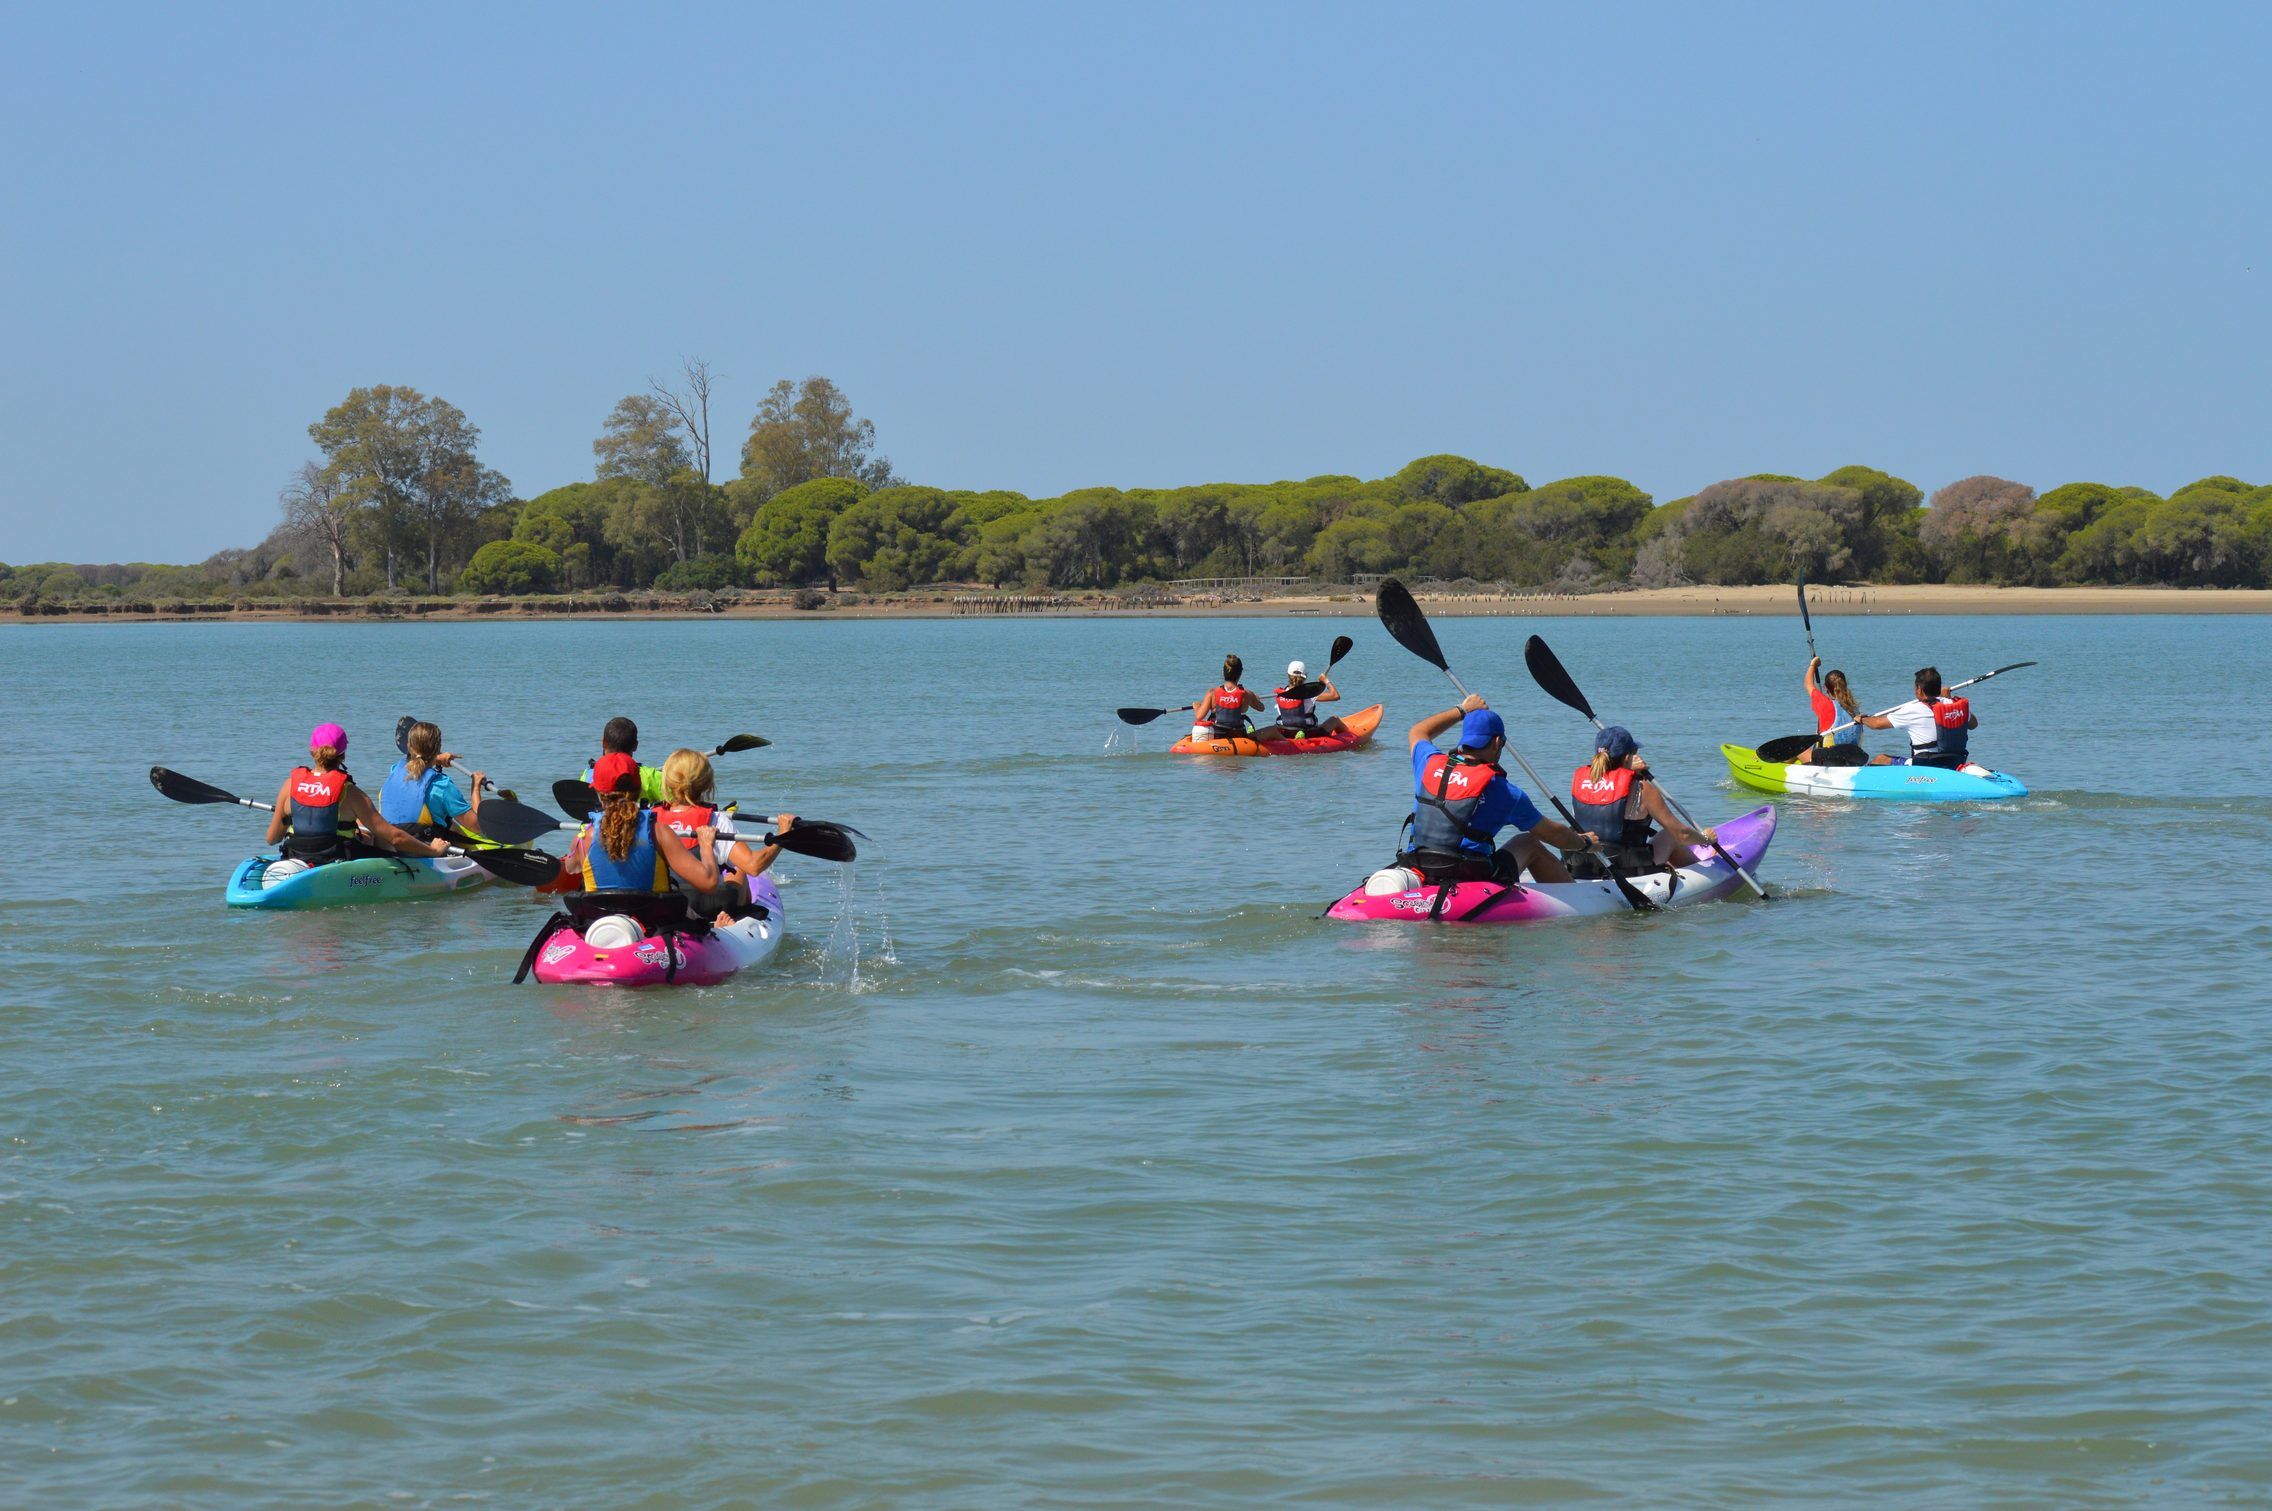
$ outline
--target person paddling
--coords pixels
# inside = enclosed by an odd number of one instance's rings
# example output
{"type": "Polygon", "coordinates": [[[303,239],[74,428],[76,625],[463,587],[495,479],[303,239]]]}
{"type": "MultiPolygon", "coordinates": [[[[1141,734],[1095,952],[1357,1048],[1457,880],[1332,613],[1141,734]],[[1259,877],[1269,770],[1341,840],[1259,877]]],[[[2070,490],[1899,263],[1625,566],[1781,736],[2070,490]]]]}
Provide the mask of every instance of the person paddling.
{"type": "Polygon", "coordinates": [[[1319,679],[1321,689],[1309,697],[1295,695],[1308,681],[1305,663],[1296,659],[1288,664],[1286,682],[1274,691],[1275,719],[1273,725],[1255,732],[1256,740],[1308,738],[1343,734],[1346,728],[1337,716],[1317,717],[1316,704],[1340,701],[1341,695],[1331,682],[1329,673],[1319,679]]]}
{"type": "Polygon", "coordinates": [[[563,875],[580,876],[585,892],[618,891],[659,895],[669,892],[674,879],[697,897],[715,892],[722,878],[714,855],[715,827],[700,823],[686,839],[658,826],[656,810],[643,805],[639,796],[642,769],[629,752],[611,751],[595,762],[590,781],[598,796],[598,807],[591,813],[562,861],[563,875]]]}
{"type": "Polygon", "coordinates": [[[267,828],[266,843],[279,846],[281,856],[313,866],[370,855],[439,856],[448,853],[448,844],[409,833],[382,817],[343,766],[349,737],[341,726],[326,721],[310,731],[308,763],[294,768],[279,787],[267,828]],[[358,828],[369,833],[378,843],[365,842],[358,828]]]}
{"type": "Polygon", "coordinates": [[[1589,848],[1599,841],[1594,833],[1576,830],[1543,816],[1523,791],[1512,784],[1497,764],[1505,748],[1505,722],[1478,696],[1471,694],[1453,709],[1425,717],[1409,730],[1415,793],[1410,847],[1396,859],[1434,885],[1475,879],[1514,884],[1526,868],[1537,882],[1569,882],[1572,873],[1550,846],[1573,850],[1589,848]],[[1460,729],[1458,749],[1447,753],[1435,747],[1435,738],[1456,726],[1460,729]],[[1497,832],[1511,826],[1519,832],[1504,845],[1497,844],[1497,832]]]}
{"type": "Polygon", "coordinates": [[[1242,685],[1243,661],[1234,654],[1227,655],[1223,663],[1221,683],[1195,701],[1193,708],[1196,716],[1190,737],[1195,740],[1247,738],[1250,726],[1245,713],[1264,708],[1263,700],[1242,685]]]}
{"type": "Polygon", "coordinates": [[[1571,789],[1575,815],[1600,837],[1608,863],[1622,875],[1653,867],[1684,866],[1696,863],[1696,847],[1708,847],[1718,839],[1714,829],[1694,829],[1679,819],[1651,778],[1634,737],[1622,726],[1610,725],[1597,732],[1593,759],[1575,770],[1571,789]]]}
{"type": "Polygon", "coordinates": [[[439,727],[422,721],[411,724],[404,734],[404,757],[391,768],[381,788],[377,804],[380,815],[389,822],[431,841],[455,827],[478,832],[479,806],[486,779],[481,771],[472,772],[472,800],[461,794],[445,770],[457,759],[453,753],[442,751],[439,727]]]}
{"type": "MultiPolygon", "coordinates": [[[[718,887],[690,898],[690,908],[699,915],[715,914],[721,927],[749,907],[751,881],[770,867],[782,851],[770,842],[754,848],[736,837],[732,815],[719,812],[715,805],[714,773],[708,758],[699,751],[683,748],[674,751],[661,768],[665,798],[655,811],[657,825],[693,845],[705,825],[713,831],[713,854],[723,869],[718,887]]],[[[779,814],[774,819],[776,832],[784,833],[796,822],[793,814],[779,814]]]]}
{"type": "Polygon", "coordinates": [[[1909,741],[1910,751],[1907,759],[1880,757],[1877,763],[1908,764],[1956,770],[1969,761],[1969,732],[1979,726],[1968,699],[1942,695],[1942,678],[1936,667],[1920,668],[1914,677],[1915,698],[1880,715],[1860,715],[1858,721],[1864,728],[1900,730],[1909,741]]]}
{"type": "Polygon", "coordinates": [[[1844,671],[1835,669],[1822,676],[1820,656],[1810,659],[1803,684],[1818,726],[1819,740],[1793,757],[1793,764],[1821,764],[1827,766],[1848,766],[1864,764],[1889,764],[1889,758],[1881,754],[1867,759],[1860,743],[1862,711],[1844,671]]]}
{"type": "MultiPolygon", "coordinates": [[[[633,757],[638,785],[637,790],[640,800],[649,804],[663,801],[664,795],[661,769],[639,765],[635,760],[639,741],[639,731],[634,721],[622,715],[610,719],[602,730],[602,760],[611,753],[633,757]]],[[[597,767],[596,763],[585,772],[585,780],[592,784],[597,767]]]]}

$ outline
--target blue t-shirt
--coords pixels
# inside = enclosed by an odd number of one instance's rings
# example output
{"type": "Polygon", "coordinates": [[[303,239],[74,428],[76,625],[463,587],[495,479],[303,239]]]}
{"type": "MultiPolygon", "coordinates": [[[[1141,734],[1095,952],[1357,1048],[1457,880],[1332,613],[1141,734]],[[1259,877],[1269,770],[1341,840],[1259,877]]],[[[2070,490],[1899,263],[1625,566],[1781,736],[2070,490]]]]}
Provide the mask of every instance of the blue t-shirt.
{"type": "MultiPolygon", "coordinates": [[[[1503,776],[1496,776],[1487,785],[1471,820],[1472,828],[1495,835],[1510,826],[1525,833],[1542,821],[1543,816],[1522,790],[1514,786],[1503,776]]],[[[1429,759],[1440,753],[1433,744],[1423,741],[1411,747],[1415,794],[1431,791],[1425,780],[1425,768],[1429,759]]],[[[1487,854],[1490,848],[1463,837],[1460,848],[1479,854],[1487,854]]]]}

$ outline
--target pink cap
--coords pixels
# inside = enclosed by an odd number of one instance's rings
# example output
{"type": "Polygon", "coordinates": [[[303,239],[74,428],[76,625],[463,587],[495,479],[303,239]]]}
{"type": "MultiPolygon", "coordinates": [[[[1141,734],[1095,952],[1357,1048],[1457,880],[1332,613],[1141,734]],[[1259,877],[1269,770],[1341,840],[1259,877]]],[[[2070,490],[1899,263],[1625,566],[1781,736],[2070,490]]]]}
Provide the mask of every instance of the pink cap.
{"type": "Polygon", "coordinates": [[[327,722],[317,725],[311,732],[308,743],[310,750],[331,747],[344,752],[348,743],[347,732],[339,724],[327,722]]]}

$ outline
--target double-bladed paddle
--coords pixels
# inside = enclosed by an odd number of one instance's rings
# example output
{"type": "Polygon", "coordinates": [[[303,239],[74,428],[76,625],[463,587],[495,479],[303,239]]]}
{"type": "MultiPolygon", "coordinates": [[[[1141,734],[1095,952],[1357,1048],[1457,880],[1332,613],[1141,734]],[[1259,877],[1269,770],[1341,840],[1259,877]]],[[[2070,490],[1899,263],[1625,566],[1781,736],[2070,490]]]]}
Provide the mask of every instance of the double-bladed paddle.
{"type": "MultiPolygon", "coordinates": [[[[1441,670],[1464,697],[1472,695],[1448,665],[1429,623],[1406,587],[1392,577],[1379,584],[1375,608],[1385,628],[1402,647],[1441,670]]],[[[1504,745],[1540,793],[1546,797],[1570,828],[1585,832],[1556,792],[1549,788],[1509,740],[1504,745]]],[[[1608,866],[1610,880],[1634,912],[1656,912],[1658,906],[1608,866]]]]}
{"type": "MultiPolygon", "coordinates": [[[[1598,730],[1606,727],[1556,656],[1539,636],[1531,635],[1525,645],[1525,664],[1540,687],[1552,697],[1584,715],[1598,730]]],[[[1763,901],[1768,898],[1764,888],[1744,865],[1725,847],[1715,842],[1710,846],[1721,855],[1763,901]]],[[[1658,789],[1675,813],[1692,829],[1703,829],[1659,781],[1658,789]]]]}
{"type": "MultiPolygon", "coordinates": [[[[746,843],[772,844],[785,851],[827,861],[850,862],[858,855],[853,840],[869,838],[856,828],[826,821],[810,821],[799,818],[787,832],[736,836],[746,843]]],[[[588,783],[564,778],[553,785],[554,800],[563,812],[589,814],[597,808],[598,796],[588,783]]],[[[582,820],[564,825],[555,822],[555,828],[579,828],[582,820]]]]}
{"type": "MultiPolygon", "coordinates": [[[[451,847],[446,853],[473,860],[485,870],[522,886],[539,886],[558,876],[558,859],[542,852],[519,848],[478,846],[471,848],[451,847]]],[[[151,783],[161,794],[177,802],[195,805],[235,805],[273,813],[274,805],[242,797],[162,767],[153,766],[150,772],[151,783]]]]}
{"type": "MultiPolygon", "coordinates": [[[[1170,713],[1196,712],[1198,704],[1186,704],[1163,708],[1141,707],[1123,707],[1115,710],[1117,718],[1132,726],[1142,726],[1170,713]]],[[[1353,640],[1346,635],[1334,639],[1325,669],[1327,674],[1353,647],[1353,640]]],[[[1325,689],[1323,680],[1311,680],[1288,689],[1288,696],[1306,699],[1314,697],[1325,689]]]]}
{"type": "Polygon", "coordinates": [[[1134,726],[1147,724],[1169,713],[1196,711],[1197,705],[1182,705],[1174,708],[1155,708],[1123,707],[1116,710],[1116,715],[1122,722],[1134,726]]]}
{"type": "MultiPolygon", "coordinates": [[[[1852,727],[1861,721],[1857,719],[1849,719],[1824,730],[1818,735],[1797,735],[1774,738],[1755,747],[1755,753],[1761,761],[1779,764],[1789,763],[1803,750],[1831,734],[1852,727]]],[[[1943,696],[2011,671],[2040,664],[2033,660],[2010,664],[1943,688],[1943,696]]],[[[1888,708],[1868,717],[1885,717],[1895,710],[1888,708]]]]}

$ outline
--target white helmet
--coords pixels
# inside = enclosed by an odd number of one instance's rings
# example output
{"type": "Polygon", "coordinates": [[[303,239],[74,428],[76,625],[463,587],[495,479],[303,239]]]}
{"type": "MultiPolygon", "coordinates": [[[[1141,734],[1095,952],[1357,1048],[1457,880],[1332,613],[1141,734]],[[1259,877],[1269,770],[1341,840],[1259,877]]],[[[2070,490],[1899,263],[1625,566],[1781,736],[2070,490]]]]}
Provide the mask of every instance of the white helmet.
{"type": "Polygon", "coordinates": [[[1306,677],[1306,668],[1304,663],[1298,659],[1289,663],[1286,674],[1291,678],[1301,678],[1306,677]]]}

